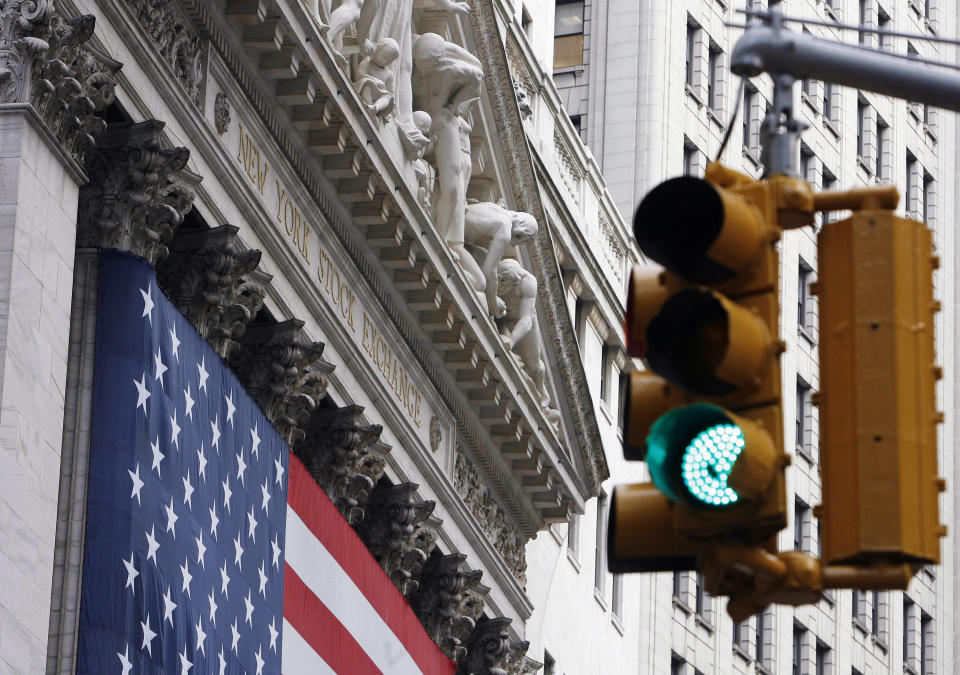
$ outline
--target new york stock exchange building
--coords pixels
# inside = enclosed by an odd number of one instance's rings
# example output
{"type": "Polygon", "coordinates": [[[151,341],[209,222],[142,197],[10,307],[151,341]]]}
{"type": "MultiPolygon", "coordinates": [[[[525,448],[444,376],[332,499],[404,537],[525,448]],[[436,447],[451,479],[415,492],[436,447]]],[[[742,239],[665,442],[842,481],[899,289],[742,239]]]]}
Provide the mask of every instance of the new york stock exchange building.
{"type": "Polygon", "coordinates": [[[621,219],[526,40],[512,3],[496,0],[211,0],[0,0],[0,578],[0,660],[6,673],[531,673],[543,665],[528,650],[530,541],[581,512],[609,474],[603,444],[610,431],[589,392],[602,390],[611,410],[625,362],[618,329],[626,271],[638,258],[621,219]],[[602,338],[581,345],[583,322],[602,338]]]}

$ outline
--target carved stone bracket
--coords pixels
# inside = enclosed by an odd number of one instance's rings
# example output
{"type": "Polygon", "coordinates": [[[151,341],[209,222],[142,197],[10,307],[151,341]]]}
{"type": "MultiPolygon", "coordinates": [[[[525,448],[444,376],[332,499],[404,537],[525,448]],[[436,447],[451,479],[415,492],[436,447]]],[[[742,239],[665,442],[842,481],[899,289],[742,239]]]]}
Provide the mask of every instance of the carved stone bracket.
{"type": "Polygon", "coordinates": [[[165,123],[155,120],[149,120],[141,123],[113,126],[104,133],[86,167],[90,182],[82,192],[83,203],[80,209],[80,228],[78,246],[111,247],[129,251],[155,264],[169,254],[168,245],[186,213],[190,210],[194,196],[192,189],[201,179],[185,169],[190,152],[184,147],[166,148],[161,145],[161,132],[165,123]]]}
{"type": "Polygon", "coordinates": [[[356,528],[357,533],[403,595],[408,596],[419,588],[417,578],[429,556],[436,544],[436,530],[429,518],[435,507],[435,502],[418,500],[414,494],[418,487],[415,483],[402,483],[397,485],[378,485],[372,492],[367,503],[365,516],[356,528]]]}
{"type": "Polygon", "coordinates": [[[458,675],[521,675],[536,671],[530,669],[540,665],[525,656],[530,642],[512,639],[507,629],[511,623],[511,619],[502,617],[492,618],[483,617],[478,621],[467,642],[467,653],[458,663],[458,675]]]}
{"type": "Polygon", "coordinates": [[[307,341],[302,330],[304,323],[296,318],[279,323],[249,326],[241,339],[241,347],[229,360],[229,365],[248,392],[284,439],[292,446],[306,437],[302,427],[327,391],[329,375],[335,367],[321,358],[324,347],[323,343],[307,341]]]}
{"type": "Polygon", "coordinates": [[[467,655],[466,641],[483,612],[487,589],[480,584],[482,571],[464,569],[465,555],[460,553],[431,557],[427,562],[420,577],[420,587],[409,599],[412,607],[429,635],[451,660],[458,662],[467,655]]]}
{"type": "Polygon", "coordinates": [[[189,21],[181,12],[174,2],[167,0],[125,0],[126,5],[137,20],[186,92],[195,105],[201,106],[206,60],[206,50],[205,45],[189,21]]]}
{"type": "Polygon", "coordinates": [[[320,408],[314,411],[305,426],[305,437],[293,446],[294,452],[351,525],[356,526],[364,519],[364,508],[371,492],[383,474],[390,446],[379,442],[382,426],[363,424],[361,420],[362,406],[351,405],[337,408],[320,408]]]}
{"type": "Polygon", "coordinates": [[[28,101],[32,88],[33,73],[40,57],[48,50],[52,19],[55,15],[53,0],[5,0],[0,7],[0,103],[22,103],[28,101]]]}
{"type": "Polygon", "coordinates": [[[526,538],[520,533],[519,529],[498,503],[491,489],[470,460],[459,448],[455,460],[455,473],[454,480],[455,488],[483,529],[487,537],[494,545],[520,584],[525,586],[526,580],[525,572],[526,568],[525,550],[526,538]]]}
{"type": "Polygon", "coordinates": [[[261,251],[242,248],[237,237],[238,228],[228,224],[216,228],[178,232],[170,247],[172,254],[158,266],[158,283],[172,301],[223,358],[228,359],[241,347],[239,341],[247,326],[262,306],[265,290],[264,285],[272,278],[265,273],[253,274],[261,259],[261,251]]]}

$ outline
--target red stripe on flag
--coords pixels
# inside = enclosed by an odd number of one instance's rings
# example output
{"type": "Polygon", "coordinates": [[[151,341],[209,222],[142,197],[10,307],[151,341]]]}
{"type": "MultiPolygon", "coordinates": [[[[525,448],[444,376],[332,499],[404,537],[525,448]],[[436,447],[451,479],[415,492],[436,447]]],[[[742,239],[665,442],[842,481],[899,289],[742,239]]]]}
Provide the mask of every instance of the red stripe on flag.
{"type": "Polygon", "coordinates": [[[456,666],[429,637],[406,600],[376,561],[348,523],[306,470],[298,458],[290,453],[288,504],[352,579],[371,605],[401,642],[423,673],[454,675],[456,666]]]}
{"type": "Polygon", "coordinates": [[[359,675],[383,675],[359,644],[328,609],[311,591],[291,567],[285,564],[284,589],[284,616],[289,622],[331,669],[338,673],[355,673],[359,675]]]}

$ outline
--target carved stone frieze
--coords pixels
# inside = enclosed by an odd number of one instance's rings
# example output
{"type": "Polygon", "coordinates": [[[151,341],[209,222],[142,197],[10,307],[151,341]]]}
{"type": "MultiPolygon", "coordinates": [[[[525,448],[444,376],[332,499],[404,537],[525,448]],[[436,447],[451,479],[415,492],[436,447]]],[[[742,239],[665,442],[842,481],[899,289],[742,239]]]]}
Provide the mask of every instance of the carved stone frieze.
{"type": "Polygon", "coordinates": [[[141,123],[111,126],[100,139],[85,168],[91,181],[82,191],[83,203],[80,210],[80,229],[78,246],[108,247],[126,250],[141,256],[153,264],[169,255],[168,246],[176,230],[191,207],[194,196],[193,188],[201,179],[185,169],[190,152],[184,147],[166,148],[160,143],[164,122],[149,120],[141,123]]]}
{"type": "Polygon", "coordinates": [[[451,660],[458,663],[467,653],[466,641],[483,612],[486,589],[480,585],[481,571],[464,569],[465,555],[458,553],[431,557],[426,563],[420,576],[420,587],[409,598],[411,606],[429,635],[451,660]]]}
{"type": "Polygon", "coordinates": [[[479,523],[487,537],[505,561],[519,583],[525,586],[526,580],[525,572],[527,565],[525,557],[525,549],[526,539],[499,504],[493,491],[481,476],[474,463],[459,449],[456,453],[454,483],[456,490],[479,523]]]}
{"type": "Polygon", "coordinates": [[[514,82],[514,88],[517,100],[518,106],[523,117],[528,118],[533,115],[533,110],[530,104],[530,101],[522,82],[514,82]]]}
{"type": "Polygon", "coordinates": [[[292,446],[306,437],[303,426],[326,393],[328,385],[328,377],[335,367],[321,358],[324,347],[323,343],[308,341],[302,331],[303,321],[292,319],[279,323],[248,326],[241,340],[241,347],[229,360],[229,365],[248,392],[284,439],[292,446]]]}
{"type": "Polygon", "coordinates": [[[293,446],[294,452],[304,463],[306,468],[351,525],[356,526],[364,519],[366,505],[371,492],[383,474],[390,446],[379,442],[382,426],[363,423],[361,418],[363,407],[355,405],[334,408],[319,408],[313,412],[305,426],[305,437],[293,446]]]}
{"type": "Polygon", "coordinates": [[[222,357],[229,359],[240,347],[239,341],[247,326],[262,306],[265,291],[264,283],[269,281],[270,275],[252,275],[261,260],[261,251],[242,248],[237,237],[238,228],[228,224],[216,228],[178,232],[170,247],[172,255],[158,265],[158,282],[169,298],[222,357]]]}
{"type": "Polygon", "coordinates": [[[226,94],[222,92],[218,92],[215,98],[214,111],[214,118],[215,124],[218,134],[223,135],[228,131],[231,118],[230,106],[229,99],[226,94]]]}
{"type": "Polygon", "coordinates": [[[49,38],[51,30],[51,20],[55,15],[53,0],[5,0],[0,6],[0,103],[21,103],[28,102],[32,88],[33,72],[40,58],[49,48],[49,38]]]}
{"type": "Polygon", "coordinates": [[[204,43],[187,19],[172,0],[124,0],[127,6],[154,44],[156,48],[196,106],[201,106],[206,58],[206,49],[204,43]]]}
{"type": "Polygon", "coordinates": [[[419,500],[414,494],[418,487],[415,483],[402,483],[397,485],[379,485],[374,488],[368,499],[363,520],[356,527],[357,533],[403,595],[408,596],[415,591],[419,585],[417,578],[435,545],[437,532],[430,518],[436,502],[419,500]]]}
{"type": "Polygon", "coordinates": [[[529,668],[541,665],[525,657],[530,642],[513,639],[507,630],[513,620],[501,617],[492,618],[483,617],[478,621],[467,642],[467,653],[458,663],[458,675],[522,675],[533,671],[529,668]]]}

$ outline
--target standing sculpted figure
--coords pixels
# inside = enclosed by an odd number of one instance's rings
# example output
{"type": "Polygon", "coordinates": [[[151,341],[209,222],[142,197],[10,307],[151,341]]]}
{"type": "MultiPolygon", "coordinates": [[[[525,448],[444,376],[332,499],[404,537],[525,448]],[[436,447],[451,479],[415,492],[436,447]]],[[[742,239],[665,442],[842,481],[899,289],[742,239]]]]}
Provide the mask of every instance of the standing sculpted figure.
{"type": "Polygon", "coordinates": [[[348,26],[354,23],[360,18],[364,4],[364,0],[342,0],[340,5],[330,13],[329,25],[321,24],[336,53],[342,56],[343,46],[343,35],[348,26]]]}
{"type": "Polygon", "coordinates": [[[367,41],[364,45],[364,57],[358,66],[354,82],[359,95],[369,110],[379,117],[383,117],[389,114],[394,106],[393,90],[394,74],[390,66],[399,56],[399,48],[396,42],[391,38],[385,38],[380,43],[374,44],[367,41]]]}
{"type": "MultiPolygon", "coordinates": [[[[414,0],[366,0],[357,21],[357,35],[359,40],[368,39],[376,43],[387,37],[392,38],[399,46],[400,56],[392,65],[394,76],[393,93],[396,109],[396,119],[399,127],[400,137],[409,158],[413,159],[419,151],[429,143],[425,135],[417,129],[412,116],[414,109],[412,77],[414,64],[413,51],[415,37],[412,24],[414,0]]],[[[467,14],[470,10],[469,3],[455,0],[431,0],[435,8],[458,14],[467,14]]]]}
{"type": "Polygon", "coordinates": [[[479,202],[466,205],[465,216],[466,244],[485,249],[481,260],[465,253],[461,255],[460,264],[474,289],[485,296],[487,309],[495,318],[504,317],[505,310],[497,301],[499,293],[498,268],[508,244],[515,246],[529,241],[538,231],[538,224],[531,214],[509,210],[492,202],[479,202]]]}
{"type": "Polygon", "coordinates": [[[417,38],[413,47],[414,67],[413,77],[414,103],[418,109],[426,111],[432,118],[431,135],[433,140],[439,192],[435,203],[434,218],[438,228],[458,259],[467,254],[463,248],[467,186],[472,172],[470,146],[470,126],[462,117],[469,106],[479,98],[483,72],[480,62],[463,48],[447,41],[437,34],[427,33],[417,38]]]}
{"type": "Polygon", "coordinates": [[[523,268],[516,259],[505,259],[498,264],[499,297],[503,300],[505,309],[501,334],[504,344],[522,360],[525,373],[531,378],[533,385],[542,405],[547,407],[550,402],[545,379],[545,367],[541,358],[539,325],[536,320],[536,299],[538,283],[533,274],[523,268]]]}

